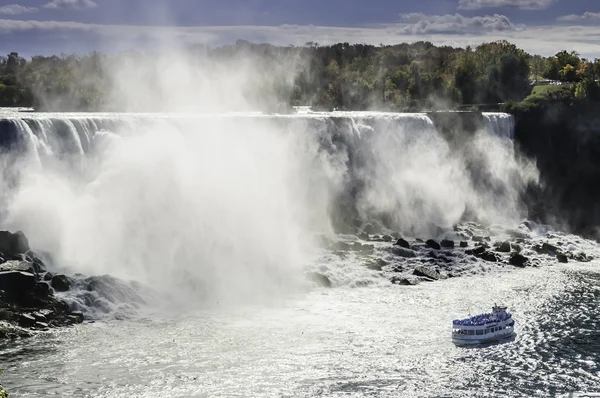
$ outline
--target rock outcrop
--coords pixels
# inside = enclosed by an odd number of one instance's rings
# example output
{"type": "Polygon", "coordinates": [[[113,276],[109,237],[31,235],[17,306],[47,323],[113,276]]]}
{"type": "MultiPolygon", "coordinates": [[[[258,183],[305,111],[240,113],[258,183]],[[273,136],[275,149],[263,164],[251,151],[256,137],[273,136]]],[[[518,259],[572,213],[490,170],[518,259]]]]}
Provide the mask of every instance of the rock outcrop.
{"type": "Polygon", "coordinates": [[[30,335],[32,331],[41,330],[83,322],[83,313],[76,314],[71,311],[68,304],[54,295],[54,291],[65,291],[69,289],[69,279],[63,275],[46,278],[47,274],[44,262],[30,249],[28,240],[22,232],[13,233],[6,231],[0,231],[0,338],[22,337],[30,335]]]}

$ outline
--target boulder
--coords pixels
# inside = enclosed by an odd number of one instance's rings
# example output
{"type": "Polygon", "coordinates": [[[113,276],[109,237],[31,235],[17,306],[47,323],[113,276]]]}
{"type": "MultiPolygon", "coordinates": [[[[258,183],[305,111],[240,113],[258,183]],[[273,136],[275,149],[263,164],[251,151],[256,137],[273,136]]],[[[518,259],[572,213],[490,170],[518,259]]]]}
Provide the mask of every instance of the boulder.
{"type": "Polygon", "coordinates": [[[461,241],[460,243],[460,247],[463,248],[467,248],[468,246],[468,242],[466,241],[461,241]]]}
{"type": "Polygon", "coordinates": [[[403,238],[399,238],[395,244],[393,244],[407,249],[410,248],[410,244],[405,240],[403,238]]]}
{"type": "Polygon", "coordinates": [[[425,242],[427,246],[428,246],[433,249],[440,250],[441,248],[440,244],[435,241],[436,240],[430,239],[425,242]]]}
{"type": "Polygon", "coordinates": [[[0,265],[0,272],[7,271],[17,271],[33,273],[34,270],[31,263],[23,261],[17,260],[9,260],[0,265]]]}
{"type": "Polygon", "coordinates": [[[389,235],[383,235],[381,239],[385,242],[389,242],[393,241],[393,238],[389,235]]]}
{"type": "Polygon", "coordinates": [[[19,325],[25,327],[29,327],[33,326],[37,322],[34,316],[33,316],[29,314],[21,314],[19,317],[19,325]]]}
{"type": "Polygon", "coordinates": [[[328,277],[322,274],[315,272],[311,272],[307,274],[307,278],[322,287],[331,287],[331,282],[328,277]]]}
{"type": "Polygon", "coordinates": [[[503,241],[496,250],[498,252],[505,253],[509,253],[511,250],[511,246],[509,242],[507,241],[503,241]]]}
{"type": "Polygon", "coordinates": [[[37,282],[34,287],[34,291],[35,295],[41,298],[45,298],[50,296],[52,293],[51,289],[48,283],[42,282],[37,282]]]}
{"type": "Polygon", "coordinates": [[[0,251],[6,255],[12,255],[24,253],[28,252],[30,249],[28,240],[22,231],[17,231],[16,233],[12,233],[8,231],[0,231],[0,251]]]}
{"type": "Polygon", "coordinates": [[[445,239],[441,241],[440,246],[444,248],[449,248],[453,249],[455,246],[454,241],[445,239]]]}
{"type": "Polygon", "coordinates": [[[489,262],[497,262],[498,260],[498,259],[494,253],[487,251],[486,251],[480,255],[479,258],[489,262]]]}
{"type": "Polygon", "coordinates": [[[510,258],[509,260],[509,264],[518,267],[525,267],[525,266],[529,261],[529,259],[519,253],[513,253],[510,258]]]}
{"type": "Polygon", "coordinates": [[[416,266],[413,272],[414,275],[429,278],[435,280],[439,280],[441,276],[438,272],[428,267],[422,266],[416,266]]]}
{"type": "Polygon", "coordinates": [[[51,281],[51,285],[56,291],[60,292],[64,292],[69,290],[71,285],[71,283],[68,277],[64,275],[56,275],[52,277],[51,281]]]}
{"type": "Polygon", "coordinates": [[[7,294],[12,295],[19,295],[32,290],[36,282],[34,274],[28,272],[16,271],[4,271],[0,273],[0,290],[4,290],[7,294]]]}
{"type": "Polygon", "coordinates": [[[413,250],[398,246],[394,246],[392,249],[392,253],[395,255],[406,258],[413,258],[417,257],[415,252],[413,250]]]}
{"type": "Polygon", "coordinates": [[[557,259],[559,263],[568,263],[568,259],[566,255],[562,253],[558,253],[556,256],[557,259]]]}
{"type": "Polygon", "coordinates": [[[82,323],[84,320],[84,316],[83,312],[79,311],[72,311],[69,315],[69,317],[73,317],[73,318],[77,319],[77,323],[82,323]]]}

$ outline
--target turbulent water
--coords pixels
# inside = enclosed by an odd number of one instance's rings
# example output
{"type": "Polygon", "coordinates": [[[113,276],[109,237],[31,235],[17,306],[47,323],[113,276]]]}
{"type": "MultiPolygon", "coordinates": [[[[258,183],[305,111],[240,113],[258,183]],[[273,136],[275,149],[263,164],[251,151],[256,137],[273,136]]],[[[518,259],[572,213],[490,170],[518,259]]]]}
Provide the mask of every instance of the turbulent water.
{"type": "Polygon", "coordinates": [[[523,227],[520,195],[526,184],[536,182],[535,168],[514,154],[512,116],[498,113],[483,114],[479,130],[447,137],[428,114],[344,113],[184,115],[110,114],[45,114],[4,112],[0,122],[2,173],[1,229],[24,230],[34,248],[44,253],[55,272],[63,271],[80,279],[99,276],[95,291],[76,288],[61,295],[94,322],[41,334],[27,340],[0,343],[1,381],[13,396],[109,397],[192,396],[417,396],[430,397],[491,396],[555,396],[577,391],[600,392],[600,314],[596,308],[600,292],[597,262],[559,264],[554,256],[534,251],[535,244],[550,243],[568,252],[600,257],[596,243],[575,236],[547,230],[544,226],[523,227]],[[495,302],[507,304],[517,321],[517,339],[505,344],[474,349],[456,348],[450,341],[451,320],[471,312],[487,312],[495,302]],[[434,255],[416,238],[467,240],[473,246],[474,233],[490,236],[490,242],[517,239],[534,267],[521,268],[468,256],[463,249],[446,250],[434,255]],[[443,280],[401,287],[390,282],[397,276],[410,278],[416,265],[435,265],[443,280]],[[382,236],[399,234],[411,242],[413,257],[395,248],[382,236]],[[307,271],[327,278],[332,288],[320,287],[305,276],[307,271]],[[367,227],[373,228],[367,243],[355,235],[367,227]],[[480,222],[464,222],[466,213],[480,222]]]}

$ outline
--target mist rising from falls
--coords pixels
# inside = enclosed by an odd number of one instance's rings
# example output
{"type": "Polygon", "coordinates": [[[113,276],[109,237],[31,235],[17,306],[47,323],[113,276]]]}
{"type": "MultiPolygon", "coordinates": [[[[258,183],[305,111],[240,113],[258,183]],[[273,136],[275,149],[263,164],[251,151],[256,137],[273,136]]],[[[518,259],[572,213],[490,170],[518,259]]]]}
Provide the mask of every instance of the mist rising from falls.
{"type": "Polygon", "coordinates": [[[24,230],[34,247],[51,253],[57,264],[88,275],[106,274],[139,281],[183,299],[244,301],[269,297],[296,289],[302,282],[303,268],[310,259],[314,233],[353,232],[366,222],[377,223],[394,231],[429,234],[431,224],[449,226],[460,219],[466,209],[491,222],[513,221],[520,217],[519,193],[525,183],[535,177],[535,173],[515,160],[505,116],[494,115],[493,122],[464,141],[464,149],[457,153],[426,114],[338,113],[284,116],[236,115],[42,115],[5,118],[1,132],[13,138],[1,158],[13,166],[3,171],[3,229],[24,230]]]}

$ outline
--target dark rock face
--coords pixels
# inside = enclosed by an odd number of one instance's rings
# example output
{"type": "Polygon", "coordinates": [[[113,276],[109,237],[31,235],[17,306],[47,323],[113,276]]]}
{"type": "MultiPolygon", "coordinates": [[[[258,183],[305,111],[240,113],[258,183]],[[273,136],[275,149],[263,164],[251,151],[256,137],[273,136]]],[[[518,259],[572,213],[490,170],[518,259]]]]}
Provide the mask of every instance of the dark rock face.
{"type": "Polygon", "coordinates": [[[565,254],[559,253],[556,255],[557,261],[561,263],[568,263],[568,258],[565,254]]]}
{"type": "Polygon", "coordinates": [[[529,262],[528,258],[518,253],[513,253],[510,258],[509,260],[509,264],[510,264],[517,267],[525,267],[525,265],[529,262]]]}
{"type": "Polygon", "coordinates": [[[410,244],[405,240],[401,238],[399,238],[395,244],[395,245],[408,249],[410,248],[410,244]]]}
{"type": "Polygon", "coordinates": [[[392,249],[392,253],[398,256],[406,258],[415,258],[416,254],[413,250],[405,248],[398,246],[394,246],[392,249]]]}
{"type": "Polygon", "coordinates": [[[460,243],[460,247],[463,248],[467,248],[469,245],[467,241],[461,241],[460,243]]]}
{"type": "Polygon", "coordinates": [[[51,279],[51,284],[54,289],[59,292],[64,292],[69,290],[71,285],[71,284],[68,278],[64,275],[56,275],[51,279]]]}
{"type": "Polygon", "coordinates": [[[19,231],[12,233],[8,231],[0,231],[0,252],[6,255],[13,255],[27,253],[30,249],[28,240],[23,232],[19,231]]]}
{"type": "Polygon", "coordinates": [[[450,240],[447,240],[445,239],[441,241],[440,246],[444,248],[448,248],[453,249],[455,246],[454,241],[450,240]]]}
{"type": "Polygon", "coordinates": [[[497,249],[498,252],[505,253],[509,253],[511,250],[511,244],[507,241],[503,241],[497,249]]]}
{"type": "Polygon", "coordinates": [[[66,276],[62,275],[55,277],[46,272],[46,267],[43,261],[30,250],[28,240],[22,232],[12,233],[0,230],[0,319],[8,322],[10,326],[0,328],[0,338],[26,337],[31,335],[30,330],[42,331],[54,327],[59,327],[81,322],[84,314],[77,314],[73,317],[67,303],[54,297],[54,290],[61,291],[69,288],[70,282],[66,276]],[[50,287],[50,280],[54,288],[50,287]]]}
{"type": "Polygon", "coordinates": [[[433,249],[440,250],[441,248],[440,244],[435,241],[436,240],[430,239],[425,242],[427,246],[428,246],[433,249]]]}
{"type": "Polygon", "coordinates": [[[414,269],[413,273],[414,275],[423,277],[428,278],[434,280],[438,280],[441,278],[440,274],[436,271],[430,268],[422,266],[419,266],[414,269]]]}

